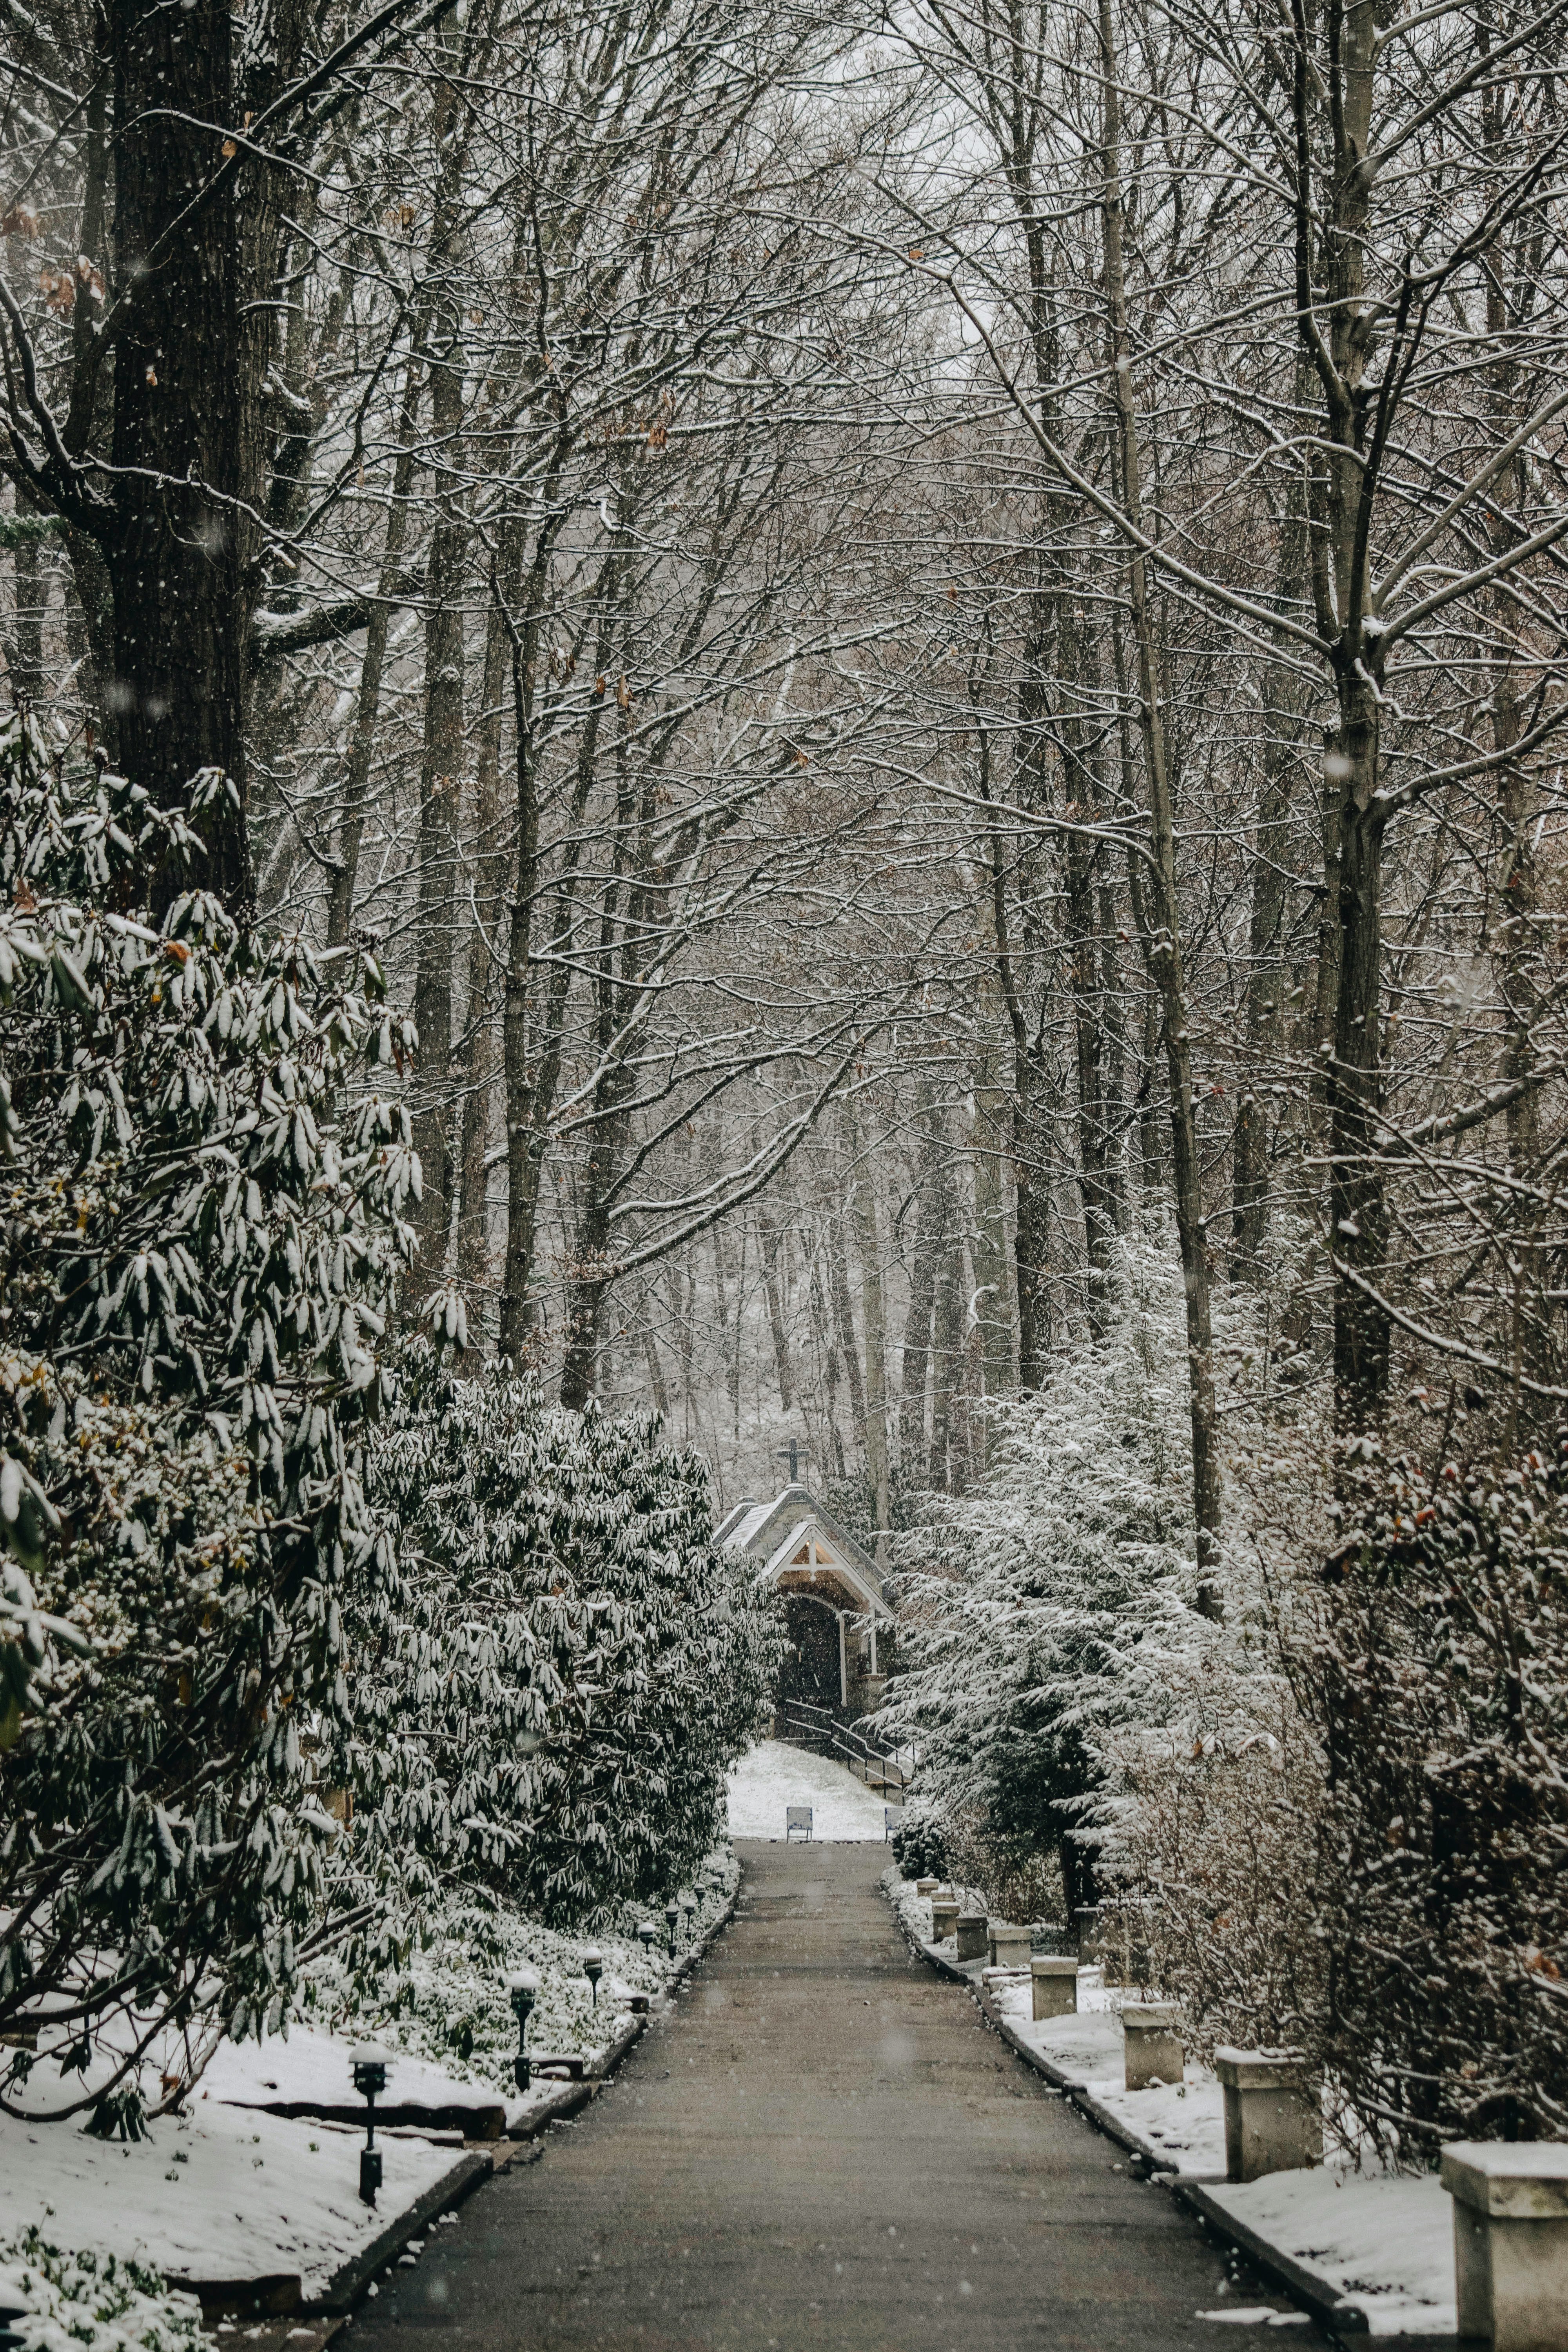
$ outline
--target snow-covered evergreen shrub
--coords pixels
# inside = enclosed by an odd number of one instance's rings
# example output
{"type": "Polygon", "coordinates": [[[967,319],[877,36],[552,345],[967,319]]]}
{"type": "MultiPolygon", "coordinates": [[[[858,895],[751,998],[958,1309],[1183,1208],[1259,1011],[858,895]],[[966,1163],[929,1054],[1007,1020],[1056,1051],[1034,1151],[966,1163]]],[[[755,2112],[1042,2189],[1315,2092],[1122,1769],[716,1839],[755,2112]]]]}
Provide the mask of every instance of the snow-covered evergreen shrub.
{"type": "Polygon", "coordinates": [[[1318,1894],[1329,1983],[1320,2056],[1357,2126],[1381,2142],[1429,2150],[1445,2138],[1568,2137],[1568,1436],[1553,1450],[1443,1465],[1435,1475],[1359,1446],[1304,1693],[1328,1762],[1318,1894]]]}
{"type": "Polygon", "coordinates": [[[366,1584],[380,1538],[364,1502],[354,1446],[386,1391],[378,1352],[385,1294],[408,1240],[398,1212],[417,1173],[401,1107],[356,1090],[356,1067],[390,1060],[407,1040],[378,1005],[380,973],[242,934],[210,896],[180,898],[159,929],[135,912],[142,876],[183,830],[123,779],[58,768],[29,719],[0,730],[0,969],[6,1170],[0,1307],[0,1524],[31,1592],[13,1597],[5,1827],[0,1838],[0,2023],[63,2011],[93,2075],[101,2121],[113,2116],[116,2080],[132,2081],[135,2040],[202,2011],[240,2035],[279,2017],[297,1979],[297,1944],[321,1905],[321,1849],[332,1826],[308,1789],[299,1741],[304,1719],[345,1714],[343,1603],[366,1584]]]}
{"type": "Polygon", "coordinates": [[[89,2250],[62,2251],[47,2242],[35,2228],[0,2241],[0,2304],[20,2313],[9,2325],[29,2352],[200,2352],[204,2342],[197,2297],[168,2288],[159,2275],[137,2263],[89,2250]]]}
{"type": "Polygon", "coordinates": [[[758,1729],[776,1680],[784,1643],[777,1601],[758,1591],[752,1564],[715,1549],[706,1464],[663,1440],[657,1422],[547,1409],[528,1381],[497,1373],[459,1379],[418,1342],[411,1349],[400,1403],[371,1442],[373,1496],[401,1528],[395,1601],[384,1622],[355,1635],[354,1732],[342,1765],[357,1814],[344,1864],[372,1885],[389,1878],[416,1906],[438,1906],[442,1887],[468,1881],[556,1926],[598,1917],[624,1901],[660,1898],[692,1873],[721,1831],[725,1774],[758,1729]]]}
{"type": "MultiPolygon", "coordinates": [[[[366,1983],[336,1954],[312,1967],[303,1998],[306,2017],[437,2063],[461,2079],[511,2095],[518,2027],[506,1989],[507,1976],[526,1963],[535,1969],[541,1984],[528,2033],[531,2049],[552,2053],[589,2052],[605,2045],[622,1991],[659,1991],[672,1973],[662,1912],[654,1916],[658,1937],[648,1950],[635,1937],[640,1910],[624,1906],[592,1933],[605,1965],[596,2006],[582,1962],[590,1935],[552,1930],[483,1887],[465,1884],[450,1889],[423,1917],[404,1967],[366,1983]]],[[[731,1854],[716,1849],[692,1881],[695,1912],[682,1914],[679,1955],[719,1917],[733,1892],[740,1872],[731,1854]]]]}
{"type": "Polygon", "coordinates": [[[921,1792],[939,1799],[948,1822],[948,1864],[987,1885],[1056,1850],[1068,1908],[1093,1897],[1094,1811],[1107,1779],[1097,1744],[1110,1727],[1165,1720],[1170,1662],[1202,1640],[1191,1526],[1184,1339],[1176,1282],[1150,1249],[1131,1250],[1121,1288],[1126,1303],[1103,1341],[1058,1359],[1039,1394],[997,1411],[988,1474],[966,1497],[931,1499],[918,1534],[900,1543],[900,1667],[889,1687],[889,1728],[921,1745],[921,1792]],[[951,1850],[954,1832],[967,1822],[972,1852],[962,1860],[951,1850]],[[992,1848],[988,1864],[975,1854],[980,1839],[992,1848]]]}
{"type": "Polygon", "coordinates": [[[949,1853],[950,1820],[942,1798],[917,1790],[905,1801],[890,1842],[894,1861],[902,1878],[912,1881],[925,1876],[948,1877],[952,1868],[949,1853]]]}

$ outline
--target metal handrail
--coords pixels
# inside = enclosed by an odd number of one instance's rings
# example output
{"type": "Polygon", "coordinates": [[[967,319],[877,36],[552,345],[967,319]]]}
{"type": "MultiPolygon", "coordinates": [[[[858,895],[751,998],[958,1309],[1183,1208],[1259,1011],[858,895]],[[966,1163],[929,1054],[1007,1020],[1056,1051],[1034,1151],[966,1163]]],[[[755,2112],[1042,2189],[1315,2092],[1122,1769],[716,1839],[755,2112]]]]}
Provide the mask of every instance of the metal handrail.
{"type": "Polygon", "coordinates": [[[778,1710],[787,1724],[793,1718],[818,1717],[816,1723],[796,1724],[796,1727],[803,1728],[822,1738],[848,1759],[851,1769],[859,1768],[859,1776],[868,1783],[872,1763],[883,1768],[884,1776],[889,1766],[897,1773],[900,1787],[908,1788],[918,1758],[912,1746],[908,1768],[901,1759],[901,1745],[889,1751],[877,1748],[852,1725],[841,1723],[831,1710],[795,1699],[781,1700],[778,1710]]]}

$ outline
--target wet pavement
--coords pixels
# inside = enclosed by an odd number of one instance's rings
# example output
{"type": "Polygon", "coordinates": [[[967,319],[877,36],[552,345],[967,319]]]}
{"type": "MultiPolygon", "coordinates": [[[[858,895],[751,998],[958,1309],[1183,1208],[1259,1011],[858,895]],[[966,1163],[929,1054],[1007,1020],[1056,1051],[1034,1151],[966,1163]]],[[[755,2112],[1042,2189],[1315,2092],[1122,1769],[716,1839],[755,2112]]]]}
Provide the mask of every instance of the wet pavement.
{"type": "MultiPolygon", "coordinates": [[[[971,1997],[912,1958],[878,1883],[888,1855],[881,1846],[739,1843],[746,1873],[735,1918],[605,2091],[574,2124],[553,2126],[540,2156],[482,2188],[355,2316],[343,2352],[385,2352],[438,2334],[476,2352],[1223,2352],[1241,2330],[1194,2316],[1228,2300],[1225,2259],[1161,2188],[1129,2177],[1120,2153],[984,2029],[971,1997]]],[[[1285,2340],[1318,2347],[1317,2330],[1296,2324],[1285,2340]]]]}

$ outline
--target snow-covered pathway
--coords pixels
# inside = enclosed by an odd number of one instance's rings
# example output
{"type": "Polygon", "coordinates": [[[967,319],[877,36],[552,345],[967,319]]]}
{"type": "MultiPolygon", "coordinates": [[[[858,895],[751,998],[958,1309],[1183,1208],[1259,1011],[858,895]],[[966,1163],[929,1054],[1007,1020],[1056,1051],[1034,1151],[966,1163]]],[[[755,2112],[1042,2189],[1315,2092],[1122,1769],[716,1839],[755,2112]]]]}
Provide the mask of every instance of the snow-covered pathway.
{"type": "MultiPolygon", "coordinates": [[[[354,2352],[443,2352],[442,2335],[467,2352],[1212,2352],[1232,2334],[1198,2316],[1226,2295],[1226,2263],[1159,2188],[1132,2181],[1113,2148],[985,2030],[971,2000],[912,1957],[879,1888],[885,1856],[875,1845],[745,1845],[741,1908],[667,2017],[655,2023],[608,2091],[574,2124],[552,2135],[542,2161],[480,2189],[451,2228],[355,2318],[354,2352]]],[[[1298,2345],[1321,2342],[1306,2322],[1290,2331],[1298,2345]]]]}
{"type": "Polygon", "coordinates": [[[800,1748],[770,1739],[752,1749],[731,1771],[729,1785],[730,1833],[735,1839],[784,1840],[787,1805],[812,1806],[814,1843],[884,1841],[885,1808],[881,1796],[867,1789],[846,1767],[800,1748]]]}

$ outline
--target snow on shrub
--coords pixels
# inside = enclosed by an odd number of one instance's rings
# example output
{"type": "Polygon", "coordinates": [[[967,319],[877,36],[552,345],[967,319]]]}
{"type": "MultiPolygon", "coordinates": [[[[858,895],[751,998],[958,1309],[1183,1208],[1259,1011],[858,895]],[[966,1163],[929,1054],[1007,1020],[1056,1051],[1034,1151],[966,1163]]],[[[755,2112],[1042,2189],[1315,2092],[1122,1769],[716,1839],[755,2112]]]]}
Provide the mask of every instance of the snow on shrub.
{"type": "Polygon", "coordinates": [[[749,1745],[773,1690],[782,1643],[779,1612],[745,1564],[714,1548],[707,1469],[700,1456],[665,1442],[657,1423],[546,1408],[530,1383],[498,1373],[458,1379],[421,1342],[409,1349],[401,1399],[369,1446],[372,1494],[401,1529],[395,1591],[384,1616],[355,1633],[354,1721],[341,1769],[355,1797],[355,1826],[340,1859],[344,1903],[390,1883],[406,1936],[426,1916],[438,1928],[453,1890],[473,1885],[554,1927],[606,1921],[623,1903],[660,1901],[690,1876],[721,1833],[727,1768],[749,1745]]]}
{"type": "Polygon", "coordinates": [[[20,2313],[8,2323],[28,2352],[202,2352],[201,2306],[195,2296],[167,2288],[159,2275],[134,2263],[89,2250],[60,2252],[31,2227],[19,2235],[0,2239],[0,2304],[20,2313]]]}
{"type": "Polygon", "coordinates": [[[901,1557],[922,1563],[900,1576],[900,1664],[889,1690],[889,1727],[922,1746],[921,1792],[937,1804],[946,1864],[992,1891],[1052,1848],[1058,1851],[1067,1906],[1089,1899],[1094,1886],[1089,1817],[1106,1780],[1095,1742],[1110,1724],[1163,1720],[1170,1658],[1203,1641],[1191,1524],[1185,1346],[1178,1286],[1150,1249],[1129,1250],[1121,1308],[1103,1339],[1055,1360],[1043,1391],[997,1412],[989,1471],[968,1496],[931,1498],[919,1536],[900,1544],[901,1557]]]}
{"type": "MultiPolygon", "coordinates": [[[[366,1990],[353,1971],[329,1958],[314,1968],[302,2001],[309,2021],[360,2034],[442,2066],[459,2078],[510,2095],[518,2027],[504,1984],[509,1973],[528,1963],[542,1979],[528,2033],[531,2050],[587,2053],[607,2042],[621,1990],[653,1993],[668,1983],[673,1967],[661,1906],[647,1913],[629,1906],[593,1936],[605,1964],[596,2008],[581,1963],[590,1937],[550,1929],[479,1887],[456,1891],[424,1917],[403,1968],[366,1990]],[[651,1915],[658,1933],[650,1952],[635,1937],[637,1919],[651,1915]]],[[[739,1878],[738,1864],[726,1851],[709,1855],[690,1891],[698,1899],[690,1922],[700,1934],[722,1913],[739,1878]]],[[[692,1929],[681,1913],[679,1952],[689,1949],[692,1929]]]]}
{"type": "Polygon", "coordinates": [[[399,1213],[416,1172],[402,1106],[359,1091],[355,1074],[402,1052],[405,1026],[379,1009],[380,972],[240,933],[212,897],[181,898],[158,929],[135,912],[141,883],[185,833],[122,778],[56,765],[29,718],[0,728],[0,992],[4,996],[4,1333],[0,1354],[0,1524],[15,1562],[5,1622],[7,1821],[0,1843],[0,2026],[44,2005],[71,2013],[79,2066],[117,2053],[60,2111],[94,2101],[103,2128],[127,2117],[138,2039],[205,2017],[239,2036],[279,2019],[297,1982],[299,1948],[321,1905],[321,1853],[333,1828],[309,1788],[300,1731],[308,1717],[346,1718],[344,1605],[367,1581],[379,1543],[353,1451],[388,1389],[379,1353],[387,1292],[409,1240],[399,1213]]]}

